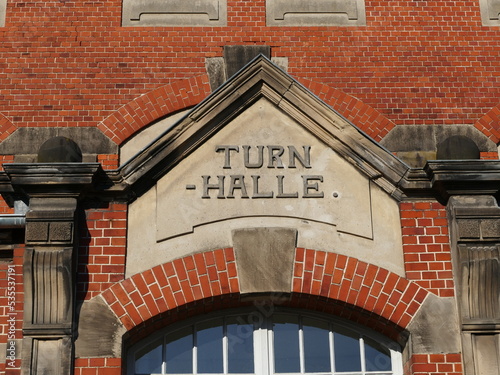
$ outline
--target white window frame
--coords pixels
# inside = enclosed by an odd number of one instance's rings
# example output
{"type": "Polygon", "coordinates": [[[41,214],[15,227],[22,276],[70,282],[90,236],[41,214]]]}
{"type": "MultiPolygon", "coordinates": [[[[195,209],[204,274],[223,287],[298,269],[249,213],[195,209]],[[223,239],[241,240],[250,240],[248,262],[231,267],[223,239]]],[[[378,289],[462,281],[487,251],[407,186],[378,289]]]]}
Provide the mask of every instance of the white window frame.
{"type": "MultiPolygon", "coordinates": [[[[264,312],[253,309],[239,309],[207,314],[171,325],[131,346],[127,352],[127,375],[135,375],[135,353],[150,343],[163,338],[162,352],[166,346],[166,339],[168,334],[187,327],[192,327],[193,335],[195,325],[213,319],[222,318],[223,324],[223,372],[217,375],[234,375],[228,373],[228,358],[227,353],[228,341],[226,333],[226,318],[250,314],[258,319],[262,318],[262,323],[255,327],[253,333],[254,355],[254,375],[310,375],[315,373],[305,372],[302,325],[300,325],[299,334],[300,372],[289,373],[274,373],[274,359],[272,321],[264,312]]],[[[361,375],[380,374],[403,375],[403,369],[401,349],[398,344],[384,336],[367,328],[333,316],[299,309],[273,308],[273,313],[298,316],[301,323],[304,317],[327,321],[329,326],[330,360],[330,366],[333,370],[334,354],[333,336],[335,331],[334,327],[338,326],[356,333],[360,336],[359,340],[362,371],[352,372],[321,372],[321,375],[361,375]],[[364,337],[369,338],[383,346],[389,350],[392,364],[392,372],[374,371],[365,371],[364,337]]],[[[193,375],[203,375],[195,371],[197,358],[196,353],[197,347],[195,342],[193,346],[193,375]]],[[[165,362],[162,362],[162,373],[151,375],[160,375],[165,374],[165,362]]],[[[247,374],[234,374],[238,375],[249,375],[247,374]]]]}

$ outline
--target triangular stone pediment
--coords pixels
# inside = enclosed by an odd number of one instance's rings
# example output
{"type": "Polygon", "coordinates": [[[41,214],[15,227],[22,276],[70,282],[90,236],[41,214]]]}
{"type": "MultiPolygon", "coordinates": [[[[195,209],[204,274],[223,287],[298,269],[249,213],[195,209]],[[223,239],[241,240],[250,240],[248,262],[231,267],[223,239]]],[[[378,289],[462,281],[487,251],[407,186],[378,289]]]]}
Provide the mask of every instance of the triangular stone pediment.
{"type": "Polygon", "coordinates": [[[148,147],[120,169],[123,183],[127,184],[137,193],[137,199],[130,204],[127,274],[134,274],[166,261],[205,249],[233,247],[233,233],[246,228],[288,228],[297,233],[297,246],[316,249],[326,249],[362,259],[400,274],[404,273],[401,245],[400,221],[397,197],[402,194],[398,185],[410,168],[382,148],[284,72],[260,55],[219,89],[175,124],[148,147]]]}
{"type": "MultiPolygon", "coordinates": [[[[298,127],[303,129],[336,153],[387,192],[397,197],[401,195],[399,184],[410,168],[359,130],[352,124],[315,96],[299,83],[263,56],[259,56],[234,76],[225,84],[196,107],[155,141],[123,166],[120,173],[124,182],[140,194],[148,189],[160,178],[177,164],[243,113],[253,107],[256,102],[264,99],[282,113],[287,115],[298,127]]],[[[267,125],[272,128],[273,124],[268,121],[267,125]]]]}

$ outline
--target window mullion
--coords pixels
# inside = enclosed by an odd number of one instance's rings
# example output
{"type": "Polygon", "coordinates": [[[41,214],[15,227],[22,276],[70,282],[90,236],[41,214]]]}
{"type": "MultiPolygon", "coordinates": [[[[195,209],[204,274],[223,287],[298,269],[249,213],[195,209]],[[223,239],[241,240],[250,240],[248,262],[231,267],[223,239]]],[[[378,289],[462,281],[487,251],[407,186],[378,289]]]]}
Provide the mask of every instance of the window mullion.
{"type": "Polygon", "coordinates": [[[305,368],[304,339],[302,321],[302,317],[300,317],[299,320],[299,333],[298,331],[299,337],[299,348],[300,366],[300,370],[301,374],[305,374],[305,368]]]}
{"type": "Polygon", "coordinates": [[[330,349],[329,354],[330,352],[330,364],[331,368],[330,370],[333,374],[335,370],[334,353],[334,337],[333,332],[331,326],[331,324],[329,324],[329,343],[330,349]]]}
{"type": "Polygon", "coordinates": [[[227,328],[226,318],[224,318],[223,321],[223,335],[222,342],[223,348],[222,352],[223,360],[223,372],[224,374],[228,374],[228,354],[229,356],[228,349],[227,328]]]}
{"type": "Polygon", "coordinates": [[[163,336],[162,356],[162,362],[161,373],[164,375],[167,373],[166,364],[166,340],[166,335],[163,336]]]}
{"type": "Polygon", "coordinates": [[[263,319],[262,325],[255,329],[254,344],[255,361],[254,368],[256,375],[269,375],[274,374],[274,338],[271,323],[267,319],[263,319]]]}
{"type": "Polygon", "coordinates": [[[197,354],[198,350],[197,345],[197,328],[195,324],[193,327],[193,343],[192,360],[193,374],[197,374],[198,370],[197,365],[197,354]]]}
{"type": "Polygon", "coordinates": [[[361,363],[361,369],[363,374],[366,374],[366,370],[365,355],[364,340],[362,336],[361,336],[359,340],[360,349],[361,363]]]}

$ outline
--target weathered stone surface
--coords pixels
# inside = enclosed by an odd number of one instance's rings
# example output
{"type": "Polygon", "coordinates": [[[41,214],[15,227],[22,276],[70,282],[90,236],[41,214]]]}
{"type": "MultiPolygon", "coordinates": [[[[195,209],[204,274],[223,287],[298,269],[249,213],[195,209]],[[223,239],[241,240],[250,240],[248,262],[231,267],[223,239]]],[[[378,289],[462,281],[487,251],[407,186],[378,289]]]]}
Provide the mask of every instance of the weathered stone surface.
{"type": "Polygon", "coordinates": [[[296,245],[297,231],[290,228],[249,228],[233,231],[233,240],[239,279],[240,289],[241,293],[254,293],[277,292],[291,293],[292,283],[292,272],[296,245]]]}
{"type": "MultiPolygon", "coordinates": [[[[118,189],[128,186],[138,197],[150,188],[167,172],[237,117],[240,113],[244,112],[260,98],[266,99],[275,105],[277,109],[291,118],[318,139],[324,143],[385,191],[397,199],[402,197],[403,190],[428,188],[430,184],[424,175],[416,173],[394,156],[371,140],[348,121],[322,102],[308,90],[262,55],[253,60],[228,82],[197,106],[192,111],[120,169],[119,176],[113,176],[113,181],[119,181],[118,189]]],[[[4,183],[0,176],[0,186],[4,183]]]]}
{"type": "Polygon", "coordinates": [[[117,153],[118,149],[117,145],[108,138],[98,129],[94,127],[92,128],[79,127],[73,128],[50,128],[41,127],[37,128],[19,128],[2,142],[0,144],[0,154],[16,155],[15,162],[35,162],[38,151],[44,142],[51,138],[60,136],[71,139],[78,144],[83,155],[83,160],[87,162],[95,161],[95,154],[113,154],[117,153]],[[93,155],[94,160],[90,159],[93,155]]]}
{"type": "Polygon", "coordinates": [[[100,297],[96,297],[89,301],[85,301],[80,307],[77,319],[78,327],[78,335],[75,344],[75,353],[76,357],[120,357],[121,353],[122,335],[127,331],[119,320],[100,297]]]}
{"type": "Polygon", "coordinates": [[[226,77],[230,78],[254,58],[261,54],[270,59],[271,50],[270,46],[258,45],[236,45],[234,46],[224,46],[224,57],[226,72],[226,77]]]}
{"type": "Polygon", "coordinates": [[[495,218],[497,219],[487,219],[481,220],[480,224],[482,237],[485,239],[493,239],[491,238],[499,239],[500,237],[500,222],[499,218],[495,218]]]}
{"type": "Polygon", "coordinates": [[[481,17],[482,19],[483,25],[494,26],[500,26],[500,0],[480,0],[481,17]]]}
{"type": "Polygon", "coordinates": [[[480,224],[478,220],[470,220],[464,219],[466,220],[460,220],[458,223],[458,231],[460,238],[465,239],[479,239],[480,237],[480,224]]]}
{"type": "Polygon", "coordinates": [[[295,0],[268,0],[266,3],[266,21],[268,26],[322,26],[345,25],[359,26],[366,24],[365,15],[365,9],[364,0],[311,0],[307,1],[295,0]]]}
{"type": "Polygon", "coordinates": [[[49,237],[49,241],[54,241],[61,242],[59,241],[70,242],[73,240],[73,222],[50,222],[49,237]]]}
{"type": "Polygon", "coordinates": [[[95,175],[100,169],[100,165],[77,163],[40,163],[35,164],[11,164],[4,167],[14,190],[23,195],[25,200],[29,202],[29,209],[26,215],[26,246],[23,262],[24,297],[23,332],[23,356],[22,375],[43,375],[47,374],[64,375],[73,373],[74,298],[75,284],[74,257],[76,244],[73,242],[78,198],[82,196],[84,190],[92,185],[95,175]]]}
{"type": "Polygon", "coordinates": [[[497,374],[500,366],[500,334],[498,333],[500,325],[500,236],[499,231],[500,209],[495,198],[487,195],[474,197],[463,195],[458,195],[450,197],[447,208],[450,221],[450,234],[452,246],[452,257],[460,320],[464,369],[467,374],[483,374],[490,375],[497,374]],[[463,230],[464,226],[474,230],[463,230]]]}
{"type": "Polygon", "coordinates": [[[441,195],[443,201],[447,201],[450,197],[457,196],[485,196],[497,194],[500,190],[500,162],[496,160],[437,160],[433,161],[428,161],[424,168],[425,171],[432,184],[433,189],[441,195]]]}
{"type": "Polygon", "coordinates": [[[500,323],[500,307],[498,303],[500,299],[500,252],[498,246],[485,245],[472,245],[458,244],[458,254],[460,265],[460,269],[456,271],[457,283],[457,289],[461,298],[461,310],[462,322],[465,324],[489,324],[492,322],[500,323]]]}
{"type": "Polygon", "coordinates": [[[459,160],[476,159],[480,159],[480,153],[479,149],[472,139],[467,137],[459,135],[454,135],[447,138],[443,141],[437,145],[437,154],[436,156],[438,160],[459,160]]]}
{"type": "Polygon", "coordinates": [[[194,228],[210,223],[241,217],[264,217],[273,216],[298,218],[335,226],[337,231],[367,238],[373,238],[372,218],[369,180],[351,165],[266,100],[262,99],[255,104],[195,151],[190,158],[183,161],[157,184],[157,241],[162,241],[176,236],[193,232],[194,228]],[[291,157],[295,151],[309,160],[306,166],[291,157]],[[282,153],[281,158],[270,158],[271,154],[282,153]],[[228,145],[233,145],[234,150],[227,149],[228,145]],[[245,162],[247,153],[249,160],[245,162]]]}
{"type": "Polygon", "coordinates": [[[136,133],[123,144],[121,145],[119,150],[120,158],[120,165],[124,164],[145,148],[149,144],[166,131],[174,124],[187,114],[189,110],[176,113],[148,126],[140,131],[136,133]]]}
{"type": "Polygon", "coordinates": [[[452,353],[457,353],[461,351],[459,322],[456,307],[456,302],[454,298],[440,298],[431,293],[427,297],[407,329],[410,331],[410,339],[412,343],[412,349],[413,353],[418,354],[452,353]]]}
{"type": "Polygon", "coordinates": [[[5,25],[6,16],[6,12],[7,0],[0,0],[0,27],[4,27],[5,25]]]}
{"type": "Polygon", "coordinates": [[[226,0],[199,0],[195,2],[191,2],[180,0],[123,0],[122,22],[122,26],[225,26],[227,21],[227,7],[226,0]]]}
{"type": "Polygon", "coordinates": [[[45,222],[32,222],[26,229],[26,242],[46,242],[48,239],[49,227],[49,223],[45,222]]]}
{"type": "Polygon", "coordinates": [[[274,56],[272,58],[271,56],[271,61],[277,66],[281,69],[286,72],[288,71],[288,57],[284,57],[274,56]]]}
{"type": "Polygon", "coordinates": [[[5,363],[6,356],[6,352],[7,344],[5,343],[0,343],[0,363],[5,363]]]}
{"type": "Polygon", "coordinates": [[[474,334],[472,337],[473,343],[472,345],[474,353],[474,363],[475,375],[497,375],[500,368],[500,334],[474,334]]]}
{"type": "MultiPolygon", "coordinates": [[[[23,375],[66,375],[72,373],[72,359],[67,354],[71,352],[72,343],[70,338],[27,338],[23,347],[25,353],[31,351],[33,353],[34,359],[31,363],[23,361],[22,372],[23,375]]],[[[30,358],[24,356],[23,354],[23,358],[30,358]]]]}
{"type": "Polygon", "coordinates": [[[41,163],[62,162],[82,162],[82,155],[81,150],[77,143],[66,137],[57,136],[49,139],[42,144],[38,152],[37,162],[41,163]]]}
{"type": "Polygon", "coordinates": [[[223,57],[211,57],[206,59],[205,66],[206,66],[206,70],[210,80],[210,86],[213,92],[227,80],[225,65],[225,61],[223,57]]]}
{"type": "Polygon", "coordinates": [[[188,114],[121,169],[124,180],[138,191],[137,199],[129,206],[129,226],[126,277],[155,266],[196,252],[234,246],[231,231],[247,228],[284,227],[298,230],[298,246],[348,255],[384,268],[401,275],[405,274],[401,246],[401,226],[397,201],[393,196],[399,194],[396,187],[409,168],[371,141],[363,134],[263,57],[259,57],[188,114]],[[289,154],[292,146],[304,159],[304,165],[289,154]],[[218,186],[223,179],[224,189],[218,186]],[[282,153],[279,159],[274,152],[282,153]]]}
{"type": "Polygon", "coordinates": [[[37,249],[27,248],[24,263],[25,293],[24,326],[25,334],[34,332],[38,335],[48,327],[51,335],[59,335],[70,334],[73,314],[73,293],[72,282],[73,278],[72,259],[72,248],[58,249],[37,249]]]}
{"type": "Polygon", "coordinates": [[[455,136],[466,137],[476,144],[480,152],[496,152],[497,148],[495,144],[473,126],[463,125],[433,125],[431,126],[421,125],[397,126],[388,133],[381,142],[382,145],[391,151],[396,153],[400,158],[413,167],[421,167],[425,164],[427,160],[437,160],[438,145],[447,139],[455,136]]]}

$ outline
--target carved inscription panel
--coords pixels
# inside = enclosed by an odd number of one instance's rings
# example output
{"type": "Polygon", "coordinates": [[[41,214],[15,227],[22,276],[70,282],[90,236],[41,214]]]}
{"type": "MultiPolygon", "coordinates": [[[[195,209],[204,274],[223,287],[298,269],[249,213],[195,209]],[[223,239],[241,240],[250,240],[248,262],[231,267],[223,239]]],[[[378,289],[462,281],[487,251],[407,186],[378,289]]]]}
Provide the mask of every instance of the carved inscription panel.
{"type": "Polygon", "coordinates": [[[297,123],[265,100],[261,100],[214,136],[160,180],[157,186],[157,242],[191,232],[197,227],[243,217],[273,217],[296,218],[331,226],[338,231],[366,238],[373,238],[369,180],[356,169],[297,123]]]}
{"type": "Polygon", "coordinates": [[[227,0],[123,0],[122,25],[125,26],[225,26],[227,17],[226,6],[227,0]]]}
{"type": "Polygon", "coordinates": [[[310,0],[306,1],[300,0],[267,0],[266,4],[267,24],[271,26],[330,26],[341,25],[346,26],[350,25],[357,26],[366,24],[365,7],[364,0],[310,0]]]}

